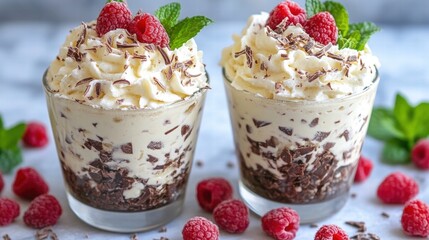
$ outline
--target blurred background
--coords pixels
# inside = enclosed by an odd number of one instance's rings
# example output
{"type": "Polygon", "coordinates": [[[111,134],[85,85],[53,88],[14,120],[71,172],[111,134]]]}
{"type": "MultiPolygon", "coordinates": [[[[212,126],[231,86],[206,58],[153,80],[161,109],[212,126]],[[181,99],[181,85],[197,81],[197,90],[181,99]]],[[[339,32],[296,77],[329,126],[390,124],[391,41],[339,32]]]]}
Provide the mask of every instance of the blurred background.
{"type": "MultiPolygon", "coordinates": [[[[35,1],[23,0],[0,0],[0,21],[38,21],[73,22],[88,21],[96,18],[99,11],[104,4],[106,0],[39,0],[35,1]]],[[[352,22],[365,20],[375,22],[381,24],[393,24],[397,25],[412,24],[429,24],[429,0],[339,0],[347,7],[352,22]]],[[[175,0],[182,3],[183,7],[183,12],[182,16],[186,16],[199,14],[207,16],[217,21],[245,20],[250,14],[257,13],[261,11],[270,11],[280,0],[175,0]]],[[[164,0],[129,0],[128,3],[135,14],[140,7],[143,11],[152,12],[158,7],[172,1],[164,0]]],[[[297,0],[303,7],[305,0],[297,0]]]]}

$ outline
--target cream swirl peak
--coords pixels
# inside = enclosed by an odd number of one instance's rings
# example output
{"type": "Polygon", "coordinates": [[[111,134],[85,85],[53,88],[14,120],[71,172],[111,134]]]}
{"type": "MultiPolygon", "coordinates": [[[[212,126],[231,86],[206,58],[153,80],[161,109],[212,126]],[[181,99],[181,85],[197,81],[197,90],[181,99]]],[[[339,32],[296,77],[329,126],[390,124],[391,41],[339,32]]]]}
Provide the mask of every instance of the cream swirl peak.
{"type": "Polygon", "coordinates": [[[198,50],[195,40],[191,39],[179,48],[172,50],[154,45],[140,42],[125,29],[111,30],[99,38],[95,29],[96,21],[86,24],[84,23],[70,32],[57,57],[50,66],[47,73],[47,81],[50,89],[65,98],[69,98],[88,105],[108,109],[127,109],[154,108],[185,99],[202,89],[208,87],[207,79],[204,65],[202,61],[202,52],[198,50]]]}
{"type": "Polygon", "coordinates": [[[322,45],[309,36],[300,25],[290,25],[281,29],[281,25],[274,31],[265,26],[270,14],[264,12],[258,15],[254,15],[250,17],[246,26],[240,36],[236,35],[233,38],[235,44],[223,50],[221,64],[224,68],[225,74],[235,88],[251,92],[267,98],[280,99],[322,101],[327,99],[340,98],[344,96],[361,92],[370,86],[376,77],[379,62],[367,45],[362,51],[347,48],[339,49],[337,45],[328,44],[322,45]]]}

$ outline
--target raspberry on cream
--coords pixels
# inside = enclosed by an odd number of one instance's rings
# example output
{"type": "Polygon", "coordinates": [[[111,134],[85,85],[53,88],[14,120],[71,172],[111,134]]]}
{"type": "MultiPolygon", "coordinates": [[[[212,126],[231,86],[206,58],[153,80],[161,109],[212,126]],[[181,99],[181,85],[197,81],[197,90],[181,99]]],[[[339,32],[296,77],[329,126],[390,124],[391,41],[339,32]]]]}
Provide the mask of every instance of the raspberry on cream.
{"type": "Polygon", "coordinates": [[[207,79],[202,58],[202,52],[198,50],[195,42],[192,38],[180,48],[173,50],[156,46],[152,44],[140,43],[135,36],[130,34],[124,29],[112,30],[99,38],[95,30],[95,22],[90,22],[73,29],[60,49],[59,55],[52,63],[47,73],[47,81],[49,86],[57,95],[74,100],[97,108],[114,109],[127,109],[154,108],[185,99],[201,89],[208,87],[207,79]]]}

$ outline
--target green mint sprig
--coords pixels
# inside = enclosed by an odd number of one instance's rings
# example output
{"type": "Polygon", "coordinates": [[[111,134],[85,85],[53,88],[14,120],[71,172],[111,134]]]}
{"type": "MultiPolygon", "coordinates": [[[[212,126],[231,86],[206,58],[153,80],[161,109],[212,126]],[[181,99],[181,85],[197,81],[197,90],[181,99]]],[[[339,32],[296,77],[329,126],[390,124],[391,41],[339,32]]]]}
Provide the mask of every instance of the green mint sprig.
{"type": "Polygon", "coordinates": [[[410,162],[410,153],[416,142],[429,136],[429,102],[423,102],[413,107],[409,103],[402,95],[397,94],[393,109],[383,107],[373,108],[372,115],[368,128],[368,135],[378,140],[384,141],[384,147],[382,153],[382,158],[384,162],[392,164],[404,164],[410,162]]]}
{"type": "Polygon", "coordinates": [[[179,2],[174,2],[161,7],[157,11],[156,9],[155,15],[159,20],[166,30],[168,35],[170,39],[170,49],[176,49],[180,47],[190,39],[194,37],[206,26],[212,23],[213,21],[207,17],[201,16],[187,17],[179,21],[181,6],[179,2]]]}
{"type": "Polygon", "coordinates": [[[320,12],[327,11],[331,13],[335,20],[338,30],[338,39],[337,41],[340,49],[349,48],[359,50],[363,50],[371,35],[380,30],[375,24],[370,22],[366,22],[351,24],[349,22],[349,16],[347,11],[345,7],[341,4],[337,2],[331,1],[326,1],[322,3],[320,0],[307,0],[305,5],[307,14],[309,18],[316,14],[320,12]]]}
{"type": "Polygon", "coordinates": [[[22,162],[22,156],[21,149],[18,144],[22,137],[24,133],[27,125],[23,123],[19,123],[8,129],[5,128],[1,116],[0,117],[0,171],[4,173],[9,173],[11,170],[22,162]]]}

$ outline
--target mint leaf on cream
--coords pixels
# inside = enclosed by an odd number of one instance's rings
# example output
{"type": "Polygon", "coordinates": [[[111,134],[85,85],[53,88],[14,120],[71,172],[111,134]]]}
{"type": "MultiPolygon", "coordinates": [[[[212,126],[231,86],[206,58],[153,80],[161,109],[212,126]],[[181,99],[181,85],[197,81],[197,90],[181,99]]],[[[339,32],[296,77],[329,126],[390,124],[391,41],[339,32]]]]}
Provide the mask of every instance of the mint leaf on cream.
{"type": "Polygon", "coordinates": [[[180,15],[181,8],[180,3],[174,2],[161,7],[155,11],[155,16],[159,19],[161,23],[165,28],[170,39],[170,48],[175,49],[180,47],[190,39],[194,37],[206,26],[213,22],[212,20],[204,16],[200,16],[188,17],[179,21],[178,19],[180,15]]]}
{"type": "Polygon", "coordinates": [[[355,49],[358,50],[363,50],[371,35],[378,31],[380,31],[380,28],[375,25],[374,23],[368,22],[361,22],[363,23],[350,24],[350,32],[358,31],[360,33],[360,37],[358,41],[358,43],[355,49]]]}
{"type": "Polygon", "coordinates": [[[318,13],[318,12],[322,12],[324,8],[320,0],[306,0],[305,6],[306,10],[307,17],[309,18],[318,13]]]}
{"type": "Polygon", "coordinates": [[[323,5],[323,10],[331,13],[335,20],[339,33],[344,36],[348,36],[347,35],[349,28],[349,17],[348,13],[346,9],[342,4],[332,1],[325,1],[323,5]]]}

